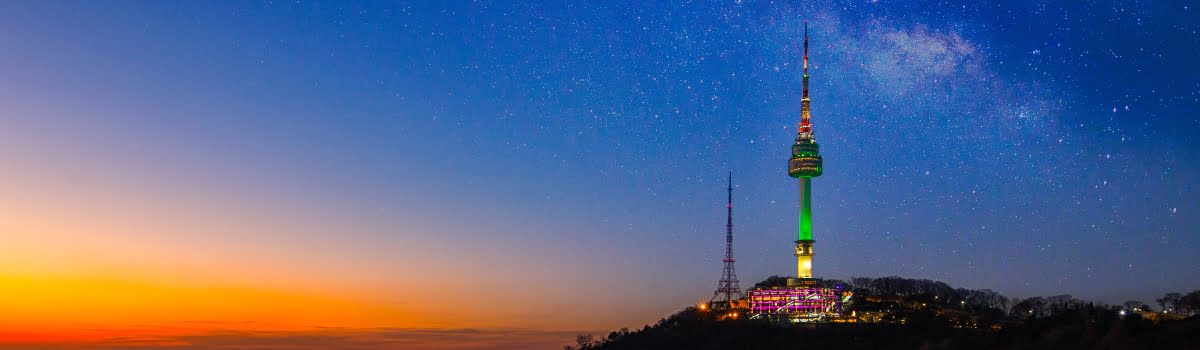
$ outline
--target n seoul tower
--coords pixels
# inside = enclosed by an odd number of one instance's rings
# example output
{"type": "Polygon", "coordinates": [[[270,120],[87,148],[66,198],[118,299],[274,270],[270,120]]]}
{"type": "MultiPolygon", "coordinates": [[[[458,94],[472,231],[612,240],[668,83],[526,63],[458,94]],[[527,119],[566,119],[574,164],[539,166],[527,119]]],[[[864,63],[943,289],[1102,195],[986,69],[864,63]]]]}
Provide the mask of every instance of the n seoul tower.
{"type": "Polygon", "coordinates": [[[799,179],[799,193],[800,201],[799,212],[798,235],[795,244],[795,255],[797,259],[797,279],[813,279],[812,268],[813,244],[811,210],[811,178],[822,175],[822,159],[819,153],[819,144],[814,140],[810,118],[810,104],[808,84],[809,76],[807,72],[808,60],[808,45],[807,24],[806,20],[804,32],[803,81],[803,91],[801,103],[801,120],[798,126],[798,133],[794,144],[791,149],[791,156],[788,163],[788,174],[792,177],[799,179]]]}

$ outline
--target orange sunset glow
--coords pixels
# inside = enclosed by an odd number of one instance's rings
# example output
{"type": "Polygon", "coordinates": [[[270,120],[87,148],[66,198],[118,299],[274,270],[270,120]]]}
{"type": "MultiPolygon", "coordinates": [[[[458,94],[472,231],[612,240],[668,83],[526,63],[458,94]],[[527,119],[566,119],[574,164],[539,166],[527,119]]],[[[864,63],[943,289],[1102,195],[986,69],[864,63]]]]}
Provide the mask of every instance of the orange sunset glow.
{"type": "MultiPolygon", "coordinates": [[[[0,275],[0,307],[7,311],[0,319],[0,323],[10,340],[19,341],[49,340],[59,338],[67,340],[99,340],[113,335],[98,334],[92,330],[103,329],[121,332],[158,331],[153,325],[173,325],[182,320],[200,323],[216,323],[226,330],[303,330],[315,327],[376,327],[382,325],[430,325],[417,318],[387,307],[299,293],[230,287],[170,285],[161,283],[116,278],[0,275]]],[[[185,323],[164,330],[171,332],[204,331],[200,326],[190,326],[185,323]]]]}

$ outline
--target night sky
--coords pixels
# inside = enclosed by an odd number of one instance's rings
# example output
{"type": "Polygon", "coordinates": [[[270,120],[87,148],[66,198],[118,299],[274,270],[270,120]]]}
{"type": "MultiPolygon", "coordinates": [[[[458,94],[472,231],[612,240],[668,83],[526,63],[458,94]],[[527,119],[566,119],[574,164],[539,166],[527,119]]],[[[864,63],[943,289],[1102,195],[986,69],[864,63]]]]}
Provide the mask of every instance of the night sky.
{"type": "MultiPolygon", "coordinates": [[[[1199,8],[1184,1],[1128,1],[1070,4],[907,1],[746,1],[514,4],[507,1],[435,2],[6,2],[0,8],[0,222],[0,272],[25,275],[108,276],[164,284],[231,285],[311,293],[391,308],[411,327],[509,327],[525,329],[609,329],[638,326],[710,297],[720,278],[724,239],[726,173],[733,170],[736,267],[744,288],[771,275],[795,274],[793,246],[797,216],[796,181],[785,173],[799,118],[803,21],[809,20],[812,117],[826,172],[813,180],[815,275],[826,278],[900,275],[1021,296],[1065,294],[1114,304],[1200,288],[1200,24],[1199,8]]],[[[357,327],[393,326],[392,318],[346,319],[357,327]]],[[[262,316],[234,314],[197,315],[233,322],[262,316]]]]}

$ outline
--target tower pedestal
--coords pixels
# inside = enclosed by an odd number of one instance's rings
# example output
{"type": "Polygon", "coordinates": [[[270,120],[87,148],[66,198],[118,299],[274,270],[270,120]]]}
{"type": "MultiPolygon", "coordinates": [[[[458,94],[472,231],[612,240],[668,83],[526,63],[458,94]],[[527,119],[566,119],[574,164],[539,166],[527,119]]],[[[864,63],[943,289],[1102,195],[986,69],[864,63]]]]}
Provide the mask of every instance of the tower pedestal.
{"type": "Polygon", "coordinates": [[[813,253],[812,251],[814,240],[797,240],[795,247],[795,255],[797,258],[797,278],[804,279],[812,279],[812,261],[813,253]]]}
{"type": "Polygon", "coordinates": [[[810,278],[788,278],[786,282],[786,287],[815,287],[820,279],[810,278]]]}

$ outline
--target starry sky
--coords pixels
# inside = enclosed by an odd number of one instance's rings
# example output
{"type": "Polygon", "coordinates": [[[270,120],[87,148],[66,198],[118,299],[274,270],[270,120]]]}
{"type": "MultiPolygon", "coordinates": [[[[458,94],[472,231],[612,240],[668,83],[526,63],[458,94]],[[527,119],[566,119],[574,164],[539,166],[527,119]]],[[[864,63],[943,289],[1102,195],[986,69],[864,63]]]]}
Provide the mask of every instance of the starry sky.
{"type": "Polygon", "coordinates": [[[507,1],[269,2],[3,2],[0,6],[0,252],[0,306],[21,310],[0,316],[0,325],[26,327],[0,334],[28,344],[109,339],[112,333],[158,345],[228,341],[228,331],[302,331],[319,327],[404,330],[398,337],[471,328],[484,348],[495,330],[535,332],[526,338],[570,342],[568,331],[637,327],[711,296],[720,276],[724,239],[726,172],[734,171],[735,256],[743,288],[769,276],[793,274],[797,193],[785,167],[799,117],[803,22],[809,20],[812,116],[826,171],[814,181],[815,275],[828,278],[895,275],[939,280],[961,287],[993,289],[1010,296],[1066,294],[1111,303],[1200,288],[1200,193],[1200,33],[1199,9],[1185,1],[1080,3],[896,1],[741,1],[512,3],[507,1]]]}

